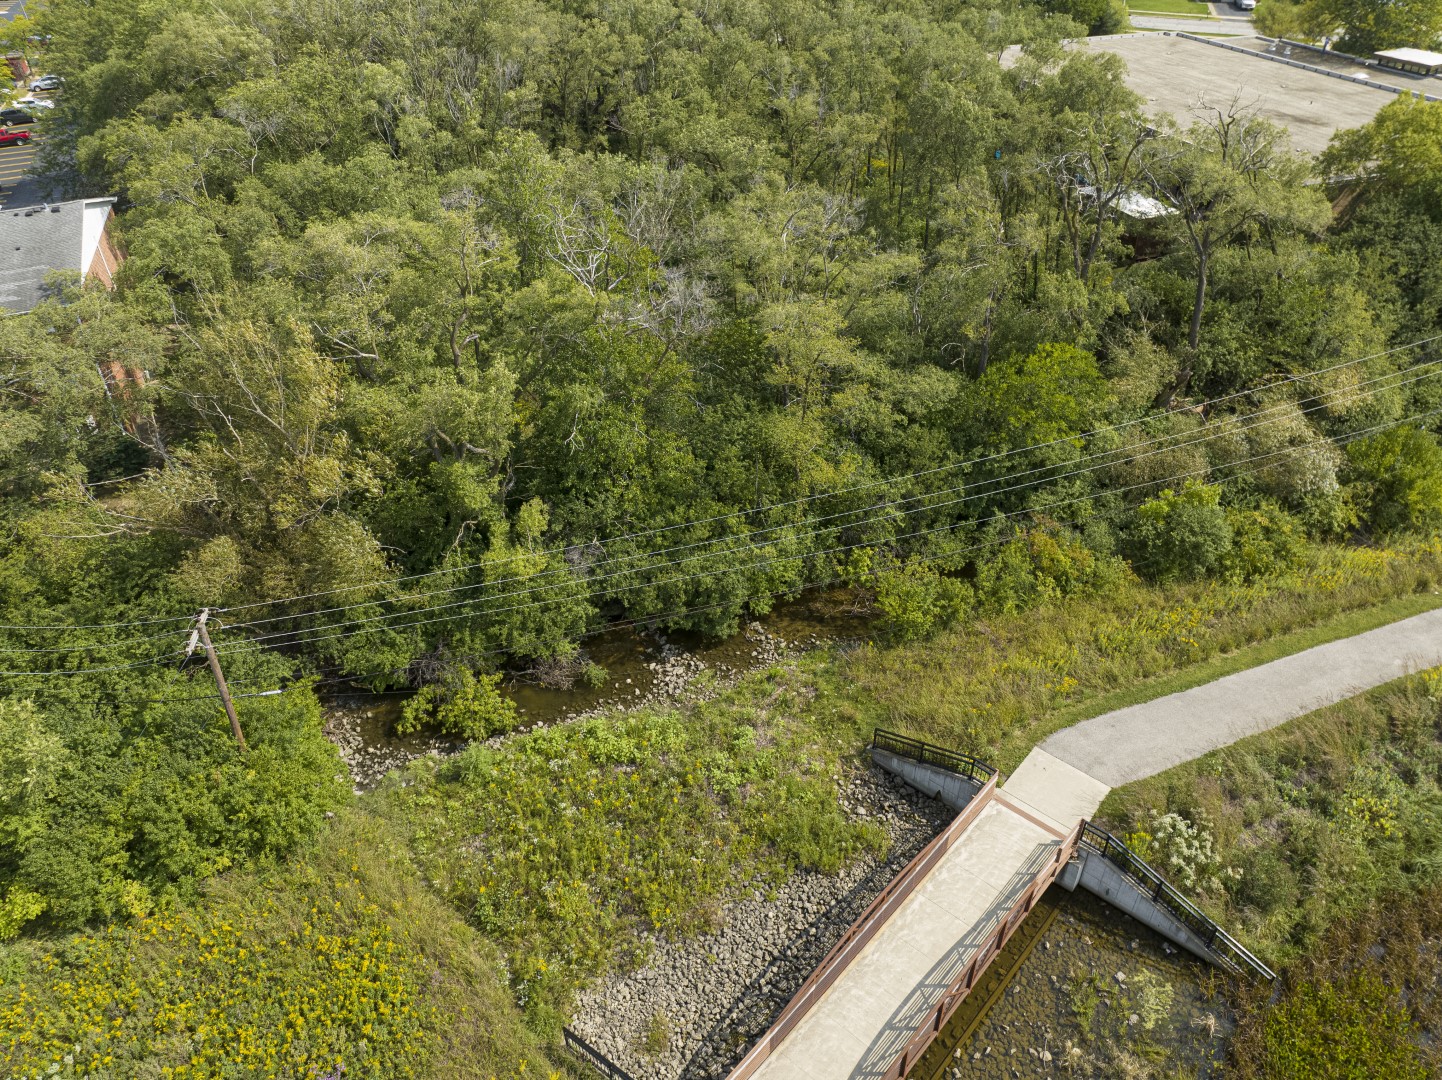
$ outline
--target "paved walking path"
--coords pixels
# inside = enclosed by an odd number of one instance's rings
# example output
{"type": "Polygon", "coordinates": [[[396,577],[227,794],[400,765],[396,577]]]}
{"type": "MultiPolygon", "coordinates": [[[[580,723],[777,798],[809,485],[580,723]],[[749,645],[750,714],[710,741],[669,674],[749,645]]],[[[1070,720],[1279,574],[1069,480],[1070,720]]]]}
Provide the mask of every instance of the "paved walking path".
{"type": "Polygon", "coordinates": [[[1036,876],[1060,843],[1056,836],[1015,813],[999,797],[986,806],[962,836],[754,1075],[753,1080],[858,1080],[881,1077],[956,976],[1036,876]]]}
{"type": "Polygon", "coordinates": [[[1327,644],[1184,691],[1100,716],[1055,733],[1040,744],[1039,750],[1109,788],[1151,776],[1219,748],[1420,670],[1442,665],[1442,608],[1327,644]]]}
{"type": "Polygon", "coordinates": [[[1111,787],[1137,780],[1421,669],[1442,665],[1442,608],[1355,636],[1327,644],[1181,692],[1094,718],[1054,734],[1033,750],[926,878],[757,1071],[752,1080],[874,1080],[881,1075],[989,933],[1005,915],[1078,820],[1092,817],[1111,787]]]}

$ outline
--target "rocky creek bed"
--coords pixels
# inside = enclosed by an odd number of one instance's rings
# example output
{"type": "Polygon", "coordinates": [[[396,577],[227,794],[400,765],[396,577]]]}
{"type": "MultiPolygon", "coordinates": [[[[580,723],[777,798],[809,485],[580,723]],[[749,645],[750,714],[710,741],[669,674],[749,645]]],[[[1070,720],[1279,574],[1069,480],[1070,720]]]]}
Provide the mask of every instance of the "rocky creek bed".
{"type": "Polygon", "coordinates": [[[603,980],[578,998],[571,1028],[638,1080],[722,1077],[773,1019],[828,951],[882,889],[954,815],[949,807],[919,794],[878,767],[855,774],[841,794],[846,812],[879,824],[891,839],[886,856],[858,858],[835,876],[800,871],[769,893],[755,887],[724,907],[718,930],[681,941],[651,940],[649,959],[640,969],[603,980]]]}
{"type": "Polygon", "coordinates": [[[1060,911],[1037,945],[1018,968],[1004,992],[981,1017],[971,1038],[957,1050],[946,1080],[1017,1080],[1021,1078],[1084,1077],[1111,1080],[1148,1080],[1183,1076],[1201,1079],[1223,1076],[1227,1041],[1235,1023],[1226,1002],[1211,988],[1207,965],[1173,946],[1159,935],[1094,896],[1080,891],[1059,895],[1060,911]]]}
{"type": "MultiPolygon", "coordinates": [[[[824,642],[815,634],[800,641],[789,641],[754,621],[734,641],[714,650],[688,650],[660,638],[648,639],[625,665],[618,668],[602,694],[573,694],[582,703],[568,708],[571,691],[546,691],[524,685],[506,688],[521,705],[523,724],[517,731],[488,740],[488,745],[500,746],[507,738],[556,724],[574,722],[613,711],[698,702],[728,689],[747,671],[768,667],[824,642]]],[[[405,693],[359,694],[334,696],[325,707],[325,731],[338,750],[349,771],[357,794],[374,788],[386,774],[421,756],[449,756],[464,748],[464,740],[422,733],[410,736],[395,736],[391,730],[405,693]]]]}

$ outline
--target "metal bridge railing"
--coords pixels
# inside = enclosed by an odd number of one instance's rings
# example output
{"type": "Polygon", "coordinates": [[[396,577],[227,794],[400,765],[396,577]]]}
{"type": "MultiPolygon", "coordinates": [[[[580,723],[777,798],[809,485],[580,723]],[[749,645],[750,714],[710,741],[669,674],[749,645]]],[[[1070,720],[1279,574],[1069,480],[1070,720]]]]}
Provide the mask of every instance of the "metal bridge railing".
{"type": "Polygon", "coordinates": [[[562,1028],[564,1046],[577,1058],[594,1069],[609,1080],[634,1080],[627,1072],[568,1028],[562,1028]]]}
{"type": "Polygon", "coordinates": [[[881,750],[965,776],[981,786],[997,774],[997,770],[988,764],[968,755],[883,729],[877,728],[873,733],[872,748],[881,750]]]}
{"type": "Polygon", "coordinates": [[[953,977],[940,997],[921,1020],[899,1052],[880,1076],[882,1080],[903,1080],[928,1048],[975,986],[990,964],[1073,856],[1077,848],[1082,830],[1081,824],[1052,850],[1029,884],[976,948],[966,965],[953,977]]]}
{"type": "Polygon", "coordinates": [[[1215,955],[1222,966],[1238,974],[1250,972],[1272,981],[1276,976],[1270,969],[1206,915],[1123,842],[1089,821],[1084,821],[1081,826],[1080,845],[1106,858],[1146,891],[1152,899],[1200,937],[1215,955]]]}

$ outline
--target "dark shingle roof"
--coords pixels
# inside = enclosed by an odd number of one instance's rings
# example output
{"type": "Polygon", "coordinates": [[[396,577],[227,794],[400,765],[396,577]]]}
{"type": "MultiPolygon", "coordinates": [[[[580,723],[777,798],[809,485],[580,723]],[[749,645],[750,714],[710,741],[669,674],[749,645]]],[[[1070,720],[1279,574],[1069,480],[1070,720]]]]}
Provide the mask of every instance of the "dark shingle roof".
{"type": "Polygon", "coordinates": [[[18,313],[32,310],[44,297],[45,276],[52,270],[70,270],[84,273],[85,241],[84,218],[85,206],[98,200],[75,200],[41,206],[10,208],[0,211],[0,307],[18,313]]]}

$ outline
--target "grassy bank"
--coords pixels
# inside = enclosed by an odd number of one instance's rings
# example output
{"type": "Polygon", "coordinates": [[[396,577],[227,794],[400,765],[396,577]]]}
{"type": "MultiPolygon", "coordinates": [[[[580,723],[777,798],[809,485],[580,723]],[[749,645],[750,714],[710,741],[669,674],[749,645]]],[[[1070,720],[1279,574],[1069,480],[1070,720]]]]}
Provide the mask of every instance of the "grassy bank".
{"type": "Polygon", "coordinates": [[[550,1071],[546,1054],[523,1025],[503,980],[500,954],[432,894],[415,875],[399,839],[381,818],[357,808],[341,811],[312,848],[281,867],[215,878],[198,904],[93,933],[26,941],[0,952],[0,1072],[12,1077],[227,1077],[241,1075],[308,1077],[543,1077],[550,1071]]]}
{"type": "Polygon", "coordinates": [[[1442,1074],[1442,996],[1437,989],[1442,963],[1442,888],[1432,887],[1418,893],[1385,896],[1329,928],[1307,955],[1298,957],[1285,974],[1283,994],[1275,1005],[1260,986],[1243,992],[1232,1050],[1233,1072],[1243,1080],[1342,1080],[1353,1077],[1375,1077],[1379,1080],[1422,1080],[1442,1074]]]}
{"type": "Polygon", "coordinates": [[[1308,1077],[1427,1077],[1442,1072],[1442,1001],[1435,990],[1442,968],[1442,798],[1442,673],[1436,670],[1393,683],[1111,793],[1100,811],[1102,820],[1193,894],[1220,921],[1283,972],[1282,994],[1275,1003],[1264,988],[1238,987],[1240,1023],[1233,1056],[1239,1075],[1274,1080],[1308,1077]]]}
{"type": "Polygon", "coordinates": [[[831,872],[856,853],[885,843],[879,828],[850,821],[839,807],[837,783],[846,742],[820,736],[808,717],[811,678],[798,667],[784,667],[754,675],[732,690],[691,709],[642,711],[557,727],[513,738],[498,750],[475,744],[452,763],[418,762],[408,784],[388,793],[390,812],[407,831],[423,876],[507,953],[511,985],[534,1028],[552,1033],[559,1026],[572,991],[616,962],[634,961],[646,934],[684,935],[710,925],[727,894],[748,883],[776,878],[800,866],[831,872]]]}
{"type": "Polygon", "coordinates": [[[1442,881],[1442,713],[1442,677],[1433,672],[1398,682],[1299,719],[1112,793],[1100,809],[1101,820],[1157,857],[1173,878],[1196,889],[1203,903],[1224,924],[1239,931],[1250,947],[1279,964],[1311,952],[1328,927],[1391,892],[1414,893],[1442,881]],[[1199,828],[1192,840],[1183,839],[1174,822],[1161,824],[1171,814],[1199,828]]]}
{"type": "Polygon", "coordinates": [[[1442,604],[1434,590],[1442,579],[1442,545],[1436,543],[1391,549],[1316,547],[1302,567],[1285,575],[1248,584],[1202,583],[1155,587],[1133,579],[1102,595],[1070,598],[1025,612],[972,620],[925,643],[896,647],[868,646],[853,653],[839,670],[842,685],[860,690],[853,708],[862,724],[877,722],[972,752],[1004,769],[1013,769],[1036,743],[1052,732],[1116,708],[1181,690],[1324,642],[1345,637],[1442,604]]]}

